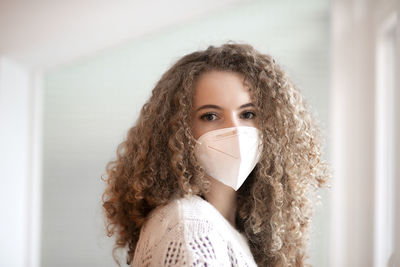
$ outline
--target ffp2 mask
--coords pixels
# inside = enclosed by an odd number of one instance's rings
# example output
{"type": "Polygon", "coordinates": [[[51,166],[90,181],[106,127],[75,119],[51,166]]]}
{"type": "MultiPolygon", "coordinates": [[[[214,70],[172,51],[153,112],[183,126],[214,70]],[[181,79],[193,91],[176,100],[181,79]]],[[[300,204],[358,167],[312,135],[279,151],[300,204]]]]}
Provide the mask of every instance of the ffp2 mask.
{"type": "Polygon", "coordinates": [[[259,136],[259,131],[256,127],[242,126],[238,126],[210,131],[199,137],[195,146],[195,154],[198,161],[208,175],[230,187],[237,191],[257,164],[261,154],[261,140],[259,136]]]}

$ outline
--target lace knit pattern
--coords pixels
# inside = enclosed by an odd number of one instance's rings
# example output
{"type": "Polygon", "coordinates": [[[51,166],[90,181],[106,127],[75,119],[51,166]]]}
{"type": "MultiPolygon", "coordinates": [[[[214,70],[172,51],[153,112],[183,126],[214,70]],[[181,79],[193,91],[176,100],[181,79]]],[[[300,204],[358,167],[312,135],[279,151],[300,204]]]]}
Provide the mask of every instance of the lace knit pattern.
{"type": "Polygon", "coordinates": [[[198,196],[187,196],[187,197],[173,200],[168,205],[154,209],[145,224],[143,225],[135,252],[132,266],[144,267],[163,266],[183,266],[187,267],[210,266],[251,267],[256,266],[245,236],[241,234],[209,203],[198,196]]]}

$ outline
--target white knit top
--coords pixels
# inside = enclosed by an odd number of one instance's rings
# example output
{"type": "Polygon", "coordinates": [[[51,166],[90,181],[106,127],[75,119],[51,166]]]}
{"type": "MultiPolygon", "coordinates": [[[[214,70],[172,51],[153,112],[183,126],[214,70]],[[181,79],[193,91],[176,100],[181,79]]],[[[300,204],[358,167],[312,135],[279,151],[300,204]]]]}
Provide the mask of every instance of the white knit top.
{"type": "Polygon", "coordinates": [[[244,266],[257,266],[250,251],[246,237],[235,229],[220,213],[213,205],[198,196],[189,196],[182,198],[173,200],[167,205],[154,209],[141,229],[139,240],[135,252],[132,266],[144,266],[148,267],[161,266],[186,266],[190,267],[201,266],[244,266]]]}

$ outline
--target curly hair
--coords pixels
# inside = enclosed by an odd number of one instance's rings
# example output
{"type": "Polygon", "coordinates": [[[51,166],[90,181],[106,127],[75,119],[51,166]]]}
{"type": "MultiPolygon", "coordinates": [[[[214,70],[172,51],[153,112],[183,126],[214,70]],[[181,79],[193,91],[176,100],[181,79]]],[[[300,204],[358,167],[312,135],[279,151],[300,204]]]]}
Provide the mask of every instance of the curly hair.
{"type": "Polygon", "coordinates": [[[246,235],[256,263],[260,266],[306,266],[308,239],[307,231],[311,221],[312,209],[310,193],[327,184],[329,176],[328,167],[321,154],[323,140],[317,123],[308,105],[298,89],[292,83],[287,75],[271,56],[259,52],[249,45],[230,42],[218,47],[210,46],[205,50],[194,52],[183,57],[165,72],[154,88],[151,97],[144,105],[134,126],[129,129],[126,139],[118,147],[116,160],[110,161],[106,167],[106,188],[102,198],[107,224],[106,230],[108,236],[116,235],[116,241],[113,252],[114,259],[119,263],[115,255],[117,249],[127,249],[126,263],[131,265],[141,228],[148,214],[155,208],[166,203],[174,197],[194,194],[203,195],[210,188],[202,167],[198,164],[194,152],[195,140],[190,129],[192,104],[195,84],[200,75],[213,70],[235,72],[241,74],[250,86],[250,94],[256,109],[256,123],[262,132],[263,149],[261,157],[255,168],[238,191],[238,201],[236,220],[238,229],[246,235]]]}

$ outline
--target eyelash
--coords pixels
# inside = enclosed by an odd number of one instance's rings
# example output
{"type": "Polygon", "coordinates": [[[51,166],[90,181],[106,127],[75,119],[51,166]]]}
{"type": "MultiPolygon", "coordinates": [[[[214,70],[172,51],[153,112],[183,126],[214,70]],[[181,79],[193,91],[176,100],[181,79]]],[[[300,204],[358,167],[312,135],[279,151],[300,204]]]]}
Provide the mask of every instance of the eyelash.
{"type": "Polygon", "coordinates": [[[200,119],[206,121],[213,121],[211,120],[207,120],[206,118],[209,116],[218,116],[214,113],[209,112],[207,113],[206,113],[200,116],[200,119]]]}
{"type": "Polygon", "coordinates": [[[254,111],[252,111],[248,110],[250,111],[245,111],[241,113],[241,117],[243,114],[250,113],[251,115],[252,113],[251,118],[246,118],[249,119],[253,119],[256,115],[254,111]]]}
{"type": "MultiPolygon", "coordinates": [[[[248,111],[244,111],[240,114],[241,118],[248,120],[252,119],[256,116],[254,112],[252,111],[246,110],[248,111]],[[252,118],[243,118],[244,113],[245,114],[249,114],[248,113],[252,114],[251,117],[252,118]]],[[[206,121],[214,121],[212,120],[206,120],[207,116],[213,116],[217,117],[217,114],[212,112],[208,112],[200,116],[200,119],[206,121]]]]}

